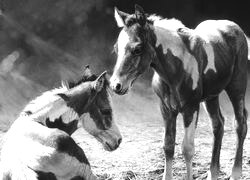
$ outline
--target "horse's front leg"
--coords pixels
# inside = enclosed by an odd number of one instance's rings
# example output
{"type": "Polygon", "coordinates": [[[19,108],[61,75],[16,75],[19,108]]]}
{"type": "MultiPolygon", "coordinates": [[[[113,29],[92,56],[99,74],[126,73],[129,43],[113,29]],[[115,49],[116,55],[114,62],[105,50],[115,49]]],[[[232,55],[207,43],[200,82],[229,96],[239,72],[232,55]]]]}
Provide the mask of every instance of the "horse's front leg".
{"type": "Polygon", "coordinates": [[[199,104],[195,105],[194,106],[185,108],[184,112],[182,113],[184,122],[185,129],[184,140],[183,138],[182,148],[182,152],[185,159],[186,166],[187,170],[187,180],[191,180],[193,179],[192,162],[195,150],[194,143],[195,132],[198,119],[199,111],[199,104]]]}
{"type": "Polygon", "coordinates": [[[165,129],[164,138],[164,143],[163,147],[165,155],[165,165],[164,169],[163,180],[171,180],[173,179],[172,172],[172,164],[174,155],[175,147],[176,129],[176,121],[177,113],[170,110],[167,106],[164,101],[161,101],[161,110],[164,122],[165,129]]]}

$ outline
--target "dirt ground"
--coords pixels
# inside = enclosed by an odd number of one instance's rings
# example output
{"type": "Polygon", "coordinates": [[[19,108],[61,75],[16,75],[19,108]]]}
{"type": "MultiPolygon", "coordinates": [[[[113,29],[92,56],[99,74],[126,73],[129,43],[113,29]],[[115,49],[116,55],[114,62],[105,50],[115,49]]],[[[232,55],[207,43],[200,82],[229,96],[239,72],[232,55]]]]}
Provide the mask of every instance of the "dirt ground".
{"type": "MultiPolygon", "coordinates": [[[[162,146],[162,141],[164,129],[158,103],[158,99],[149,86],[137,84],[130,93],[124,96],[112,95],[115,119],[120,128],[123,137],[123,141],[118,149],[113,152],[104,151],[101,145],[92,137],[80,128],[73,136],[76,141],[84,150],[89,160],[95,174],[102,180],[161,180],[164,167],[164,156],[162,146]]],[[[193,163],[194,171],[194,179],[201,180],[206,178],[206,173],[209,167],[212,145],[212,132],[209,120],[201,104],[200,116],[195,141],[195,155],[193,163]]],[[[226,120],[225,125],[225,130],[221,155],[221,171],[220,179],[228,179],[231,170],[234,157],[236,139],[234,127],[234,117],[231,105],[224,92],[220,97],[223,114],[226,120]]],[[[20,90],[16,89],[15,91],[8,90],[2,95],[1,99],[7,101],[7,97],[13,94],[20,95],[8,102],[8,109],[15,109],[15,113],[12,111],[4,112],[4,107],[2,107],[2,111],[0,115],[0,130],[5,130],[10,125],[17,113],[22,108],[23,102],[27,101],[27,97],[31,91],[21,95],[20,90]]],[[[175,158],[173,166],[174,172],[174,179],[180,180],[183,179],[186,171],[185,164],[181,151],[181,146],[183,135],[183,126],[182,117],[179,116],[177,122],[177,132],[175,158]]],[[[250,133],[248,133],[244,146],[243,169],[243,175],[242,179],[246,180],[250,178],[250,133]]],[[[250,91],[248,87],[247,100],[247,108],[250,112],[250,91]]],[[[14,89],[16,85],[13,80],[12,84],[0,84],[2,88],[7,85],[10,89],[14,89]]],[[[35,87],[32,91],[41,90],[41,87],[35,87]]],[[[250,118],[248,118],[248,125],[250,128],[250,118]]],[[[1,137],[5,133],[0,133],[1,137]]]]}

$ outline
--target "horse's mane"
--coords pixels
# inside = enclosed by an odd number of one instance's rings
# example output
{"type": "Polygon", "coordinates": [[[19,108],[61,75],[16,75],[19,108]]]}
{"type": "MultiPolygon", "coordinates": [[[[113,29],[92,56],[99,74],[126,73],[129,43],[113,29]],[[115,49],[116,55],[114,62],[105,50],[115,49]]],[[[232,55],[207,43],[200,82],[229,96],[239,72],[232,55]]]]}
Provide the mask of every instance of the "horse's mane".
{"type": "Polygon", "coordinates": [[[147,20],[151,22],[154,26],[160,27],[165,29],[174,30],[178,30],[180,28],[184,28],[185,26],[181,21],[174,18],[169,19],[165,18],[163,18],[160,16],[158,16],[154,14],[147,16],[147,20]]]}
{"type": "MultiPolygon", "coordinates": [[[[63,93],[74,87],[75,87],[84,82],[92,81],[96,80],[97,76],[93,74],[94,75],[92,75],[88,77],[82,77],[78,79],[75,81],[62,81],[61,85],[59,88],[55,88],[51,90],[46,91],[41,95],[37,97],[28,103],[25,107],[21,113],[22,115],[32,114],[32,112],[36,112],[36,111],[52,102],[56,99],[60,97],[55,95],[58,95],[56,94],[63,93]]],[[[108,84],[107,80],[106,79],[105,84],[108,84]]]]}
{"type": "Polygon", "coordinates": [[[32,114],[30,113],[35,112],[42,107],[43,107],[52,102],[56,99],[54,98],[58,98],[60,96],[54,96],[57,94],[62,93],[68,90],[68,88],[66,84],[62,82],[62,83],[61,87],[50,90],[49,90],[45,92],[41,95],[37,97],[28,103],[25,107],[21,113],[22,114],[32,114]]]}

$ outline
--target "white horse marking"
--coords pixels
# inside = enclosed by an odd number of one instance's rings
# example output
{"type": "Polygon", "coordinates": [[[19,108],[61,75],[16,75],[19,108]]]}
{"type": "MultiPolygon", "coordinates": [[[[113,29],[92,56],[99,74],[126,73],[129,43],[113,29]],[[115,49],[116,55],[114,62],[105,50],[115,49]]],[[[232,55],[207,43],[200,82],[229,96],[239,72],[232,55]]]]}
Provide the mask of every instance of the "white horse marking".
{"type": "Polygon", "coordinates": [[[117,67],[119,67],[118,65],[120,65],[120,63],[121,63],[126,52],[126,47],[129,42],[129,37],[128,33],[124,30],[122,30],[119,35],[118,38],[118,58],[117,62],[118,64],[117,67]]]}
{"type": "Polygon", "coordinates": [[[155,29],[156,38],[157,38],[156,46],[162,45],[163,51],[166,54],[168,52],[168,48],[172,52],[174,56],[178,57],[183,63],[183,67],[186,72],[190,75],[193,81],[192,86],[193,91],[195,89],[198,87],[199,77],[198,64],[194,56],[191,54],[189,52],[186,48],[181,39],[178,35],[176,31],[171,30],[167,29],[166,28],[168,28],[167,23],[167,21],[162,24],[161,23],[161,27],[156,26],[155,29]],[[163,25],[165,25],[165,30],[163,27],[163,25]]]}
{"type": "Polygon", "coordinates": [[[206,44],[205,42],[203,46],[205,50],[207,55],[207,59],[208,63],[204,71],[204,73],[207,73],[208,70],[212,70],[216,73],[217,71],[215,65],[215,58],[214,51],[212,46],[208,41],[206,44]]]}
{"type": "Polygon", "coordinates": [[[182,149],[185,160],[186,165],[187,169],[187,178],[188,180],[192,180],[193,178],[192,162],[195,150],[194,142],[196,126],[196,122],[198,118],[198,111],[195,111],[193,115],[193,118],[191,124],[190,123],[189,127],[185,128],[185,133],[182,145],[182,149]]]}
{"type": "Polygon", "coordinates": [[[118,27],[124,27],[124,22],[120,15],[119,16],[118,11],[116,7],[114,11],[114,16],[117,23],[118,27]]]}
{"type": "Polygon", "coordinates": [[[190,74],[193,81],[192,84],[192,88],[193,90],[197,88],[198,87],[199,77],[198,64],[194,56],[192,55],[191,55],[187,50],[185,54],[184,52],[183,60],[184,70],[189,74],[190,74]]]}
{"type": "Polygon", "coordinates": [[[124,58],[126,51],[126,47],[129,42],[129,37],[128,33],[124,30],[121,30],[121,31],[118,37],[117,44],[118,42],[117,46],[118,52],[117,60],[114,70],[114,72],[111,78],[110,79],[110,83],[111,81],[110,85],[111,87],[115,87],[116,83],[121,83],[119,82],[123,81],[122,77],[118,78],[117,75],[118,77],[117,73],[118,69],[121,65],[124,59],[124,58]]]}

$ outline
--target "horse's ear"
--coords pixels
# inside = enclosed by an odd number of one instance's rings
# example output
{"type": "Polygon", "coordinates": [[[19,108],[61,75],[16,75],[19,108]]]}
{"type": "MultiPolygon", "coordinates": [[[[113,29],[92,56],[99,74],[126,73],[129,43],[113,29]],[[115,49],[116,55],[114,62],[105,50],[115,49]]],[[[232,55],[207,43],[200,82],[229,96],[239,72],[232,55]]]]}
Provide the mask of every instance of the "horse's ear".
{"type": "Polygon", "coordinates": [[[93,84],[94,82],[93,87],[97,92],[99,92],[103,89],[106,79],[106,75],[107,71],[105,71],[93,82],[93,84]]]}
{"type": "Polygon", "coordinates": [[[135,5],[135,14],[136,18],[140,25],[144,26],[146,22],[146,16],[142,7],[136,4],[135,5]]]}
{"type": "Polygon", "coordinates": [[[83,79],[87,79],[93,75],[90,69],[89,65],[86,65],[84,70],[83,73],[82,77],[83,79]]]}
{"type": "Polygon", "coordinates": [[[125,25],[125,21],[129,14],[123,12],[118,10],[116,6],[114,9],[114,16],[116,20],[118,27],[124,27],[125,25]]]}

